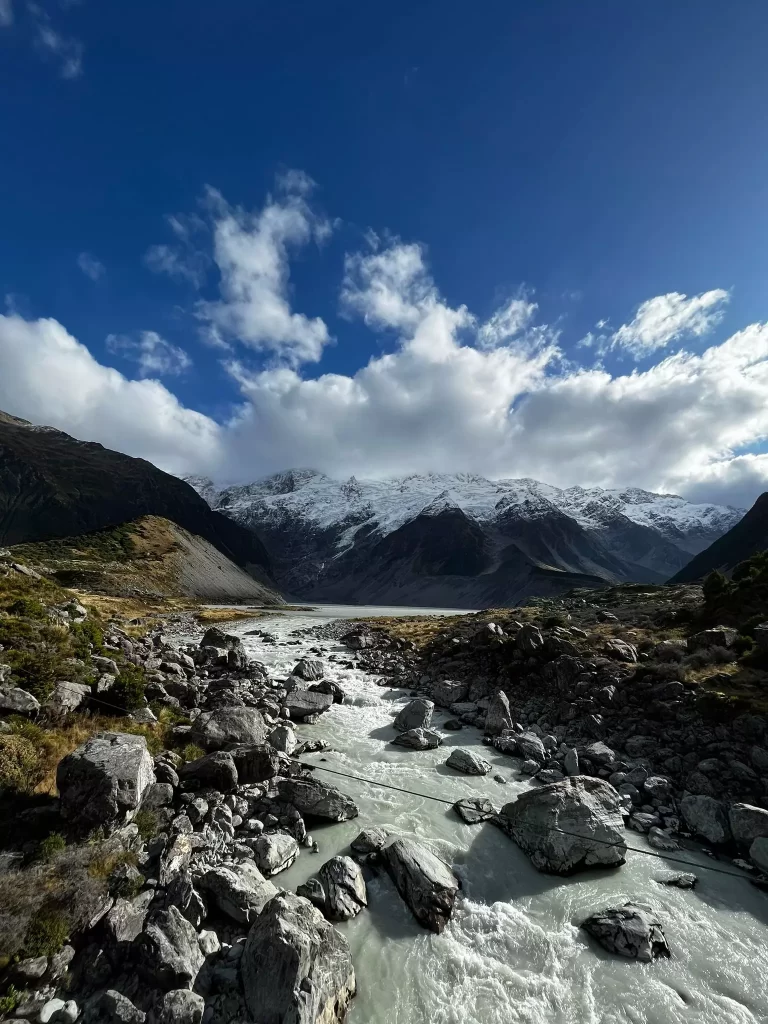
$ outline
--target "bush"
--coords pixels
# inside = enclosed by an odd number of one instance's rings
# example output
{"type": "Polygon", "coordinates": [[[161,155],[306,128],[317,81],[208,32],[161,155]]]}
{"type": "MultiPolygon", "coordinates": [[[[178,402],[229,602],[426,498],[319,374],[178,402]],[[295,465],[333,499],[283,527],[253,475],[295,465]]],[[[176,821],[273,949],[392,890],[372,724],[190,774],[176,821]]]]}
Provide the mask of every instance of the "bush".
{"type": "Polygon", "coordinates": [[[194,761],[206,754],[204,750],[195,744],[191,743],[188,743],[180,749],[179,753],[185,762],[189,762],[194,761]]]}
{"type": "Polygon", "coordinates": [[[27,929],[24,941],[23,954],[24,958],[44,956],[51,956],[60,950],[69,937],[69,924],[66,916],[62,911],[43,907],[34,914],[27,929]]]}
{"type": "Polygon", "coordinates": [[[543,620],[542,624],[543,628],[553,628],[566,626],[568,621],[565,615],[556,613],[546,616],[543,620]]]}
{"type": "Polygon", "coordinates": [[[153,810],[147,809],[141,809],[136,812],[132,822],[137,825],[140,839],[146,843],[158,834],[158,820],[157,815],[153,810]]]}
{"type": "Polygon", "coordinates": [[[108,696],[109,703],[128,711],[143,707],[145,703],[144,693],[146,685],[146,678],[142,669],[130,663],[125,663],[120,670],[120,675],[109,691],[108,696]]]}
{"type": "Polygon", "coordinates": [[[43,604],[37,599],[32,597],[20,597],[11,603],[6,609],[10,615],[24,618],[43,619],[47,619],[47,611],[43,604]]]}
{"type": "Polygon", "coordinates": [[[63,851],[66,847],[66,839],[59,833],[53,832],[40,843],[37,852],[37,859],[43,861],[49,861],[63,851]]]}
{"type": "Polygon", "coordinates": [[[91,620],[87,619],[73,626],[70,631],[73,653],[76,657],[86,660],[93,654],[100,654],[103,650],[103,633],[97,624],[91,620]]]}
{"type": "Polygon", "coordinates": [[[4,996],[0,997],[0,1017],[10,1016],[19,1004],[20,1000],[20,994],[14,985],[10,984],[4,996]]]}
{"type": "Polygon", "coordinates": [[[754,642],[752,637],[744,634],[740,634],[735,639],[732,645],[732,649],[736,654],[740,656],[745,654],[751,650],[754,642]]]}
{"type": "Polygon", "coordinates": [[[43,774],[39,752],[33,742],[22,735],[12,734],[8,735],[0,735],[0,790],[12,793],[32,793],[42,780],[43,774]]]}

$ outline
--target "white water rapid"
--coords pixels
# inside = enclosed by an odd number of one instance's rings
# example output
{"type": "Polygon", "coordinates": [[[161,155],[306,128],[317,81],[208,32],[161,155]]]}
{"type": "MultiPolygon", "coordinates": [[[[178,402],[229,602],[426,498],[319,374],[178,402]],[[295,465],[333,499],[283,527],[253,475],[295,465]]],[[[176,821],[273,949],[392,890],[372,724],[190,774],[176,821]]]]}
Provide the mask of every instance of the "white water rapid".
{"type": "MultiPolygon", "coordinates": [[[[515,843],[490,824],[465,825],[447,805],[318,772],[318,777],[354,797],[361,811],[358,819],[311,830],[321,853],[303,852],[293,867],[273,879],[279,885],[294,889],[334,854],[342,853],[364,826],[376,825],[423,840],[453,866],[464,887],[449,926],[437,937],[418,926],[386,875],[380,874],[369,885],[369,909],[339,928],[350,941],[358,982],[348,1024],[693,1024],[764,1024],[768,1019],[768,897],[741,878],[731,878],[706,870],[710,859],[685,851],[701,881],[694,892],[660,886],[656,880],[686,867],[630,852],[626,865],[614,871],[590,872],[567,880],[538,873],[515,843]],[[651,904],[660,913],[673,958],[644,965],[606,954],[581,931],[578,924],[593,911],[629,900],[651,904]]],[[[486,796],[499,806],[533,784],[512,770],[508,759],[483,744],[480,732],[470,727],[454,734],[440,729],[448,714],[436,709],[432,725],[444,734],[441,748],[419,752],[391,745],[393,711],[408,699],[408,691],[381,687],[363,672],[326,661],[327,675],[344,687],[350,703],[334,706],[314,725],[296,727],[301,738],[322,738],[332,744],[332,752],[304,756],[305,761],[452,801],[464,796],[486,796]],[[465,776],[443,766],[452,746],[475,749],[494,764],[494,772],[483,778],[465,776]],[[492,778],[498,772],[509,781],[503,785],[492,778]]],[[[294,637],[293,632],[336,619],[408,612],[404,609],[330,607],[223,625],[243,638],[249,656],[265,662],[273,676],[285,677],[298,659],[314,647],[348,659],[350,653],[334,641],[294,637]],[[269,647],[247,632],[255,627],[270,632],[280,643],[269,647]]],[[[627,832],[629,845],[650,850],[640,835],[627,832]]]]}

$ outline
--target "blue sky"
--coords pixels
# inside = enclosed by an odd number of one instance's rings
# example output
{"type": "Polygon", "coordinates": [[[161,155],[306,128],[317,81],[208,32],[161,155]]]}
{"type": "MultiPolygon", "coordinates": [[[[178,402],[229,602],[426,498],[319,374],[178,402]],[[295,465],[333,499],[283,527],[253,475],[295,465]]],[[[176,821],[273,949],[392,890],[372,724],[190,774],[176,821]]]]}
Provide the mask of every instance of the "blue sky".
{"type": "Polygon", "coordinates": [[[754,3],[719,3],[393,2],[384,9],[352,2],[133,3],[0,0],[0,295],[8,295],[0,333],[0,406],[153,460],[172,470],[240,480],[298,463],[337,474],[378,475],[436,470],[532,476],[562,485],[642,486],[680,491],[696,499],[749,503],[768,482],[766,393],[768,238],[765,48],[768,8],[754,3]]]}

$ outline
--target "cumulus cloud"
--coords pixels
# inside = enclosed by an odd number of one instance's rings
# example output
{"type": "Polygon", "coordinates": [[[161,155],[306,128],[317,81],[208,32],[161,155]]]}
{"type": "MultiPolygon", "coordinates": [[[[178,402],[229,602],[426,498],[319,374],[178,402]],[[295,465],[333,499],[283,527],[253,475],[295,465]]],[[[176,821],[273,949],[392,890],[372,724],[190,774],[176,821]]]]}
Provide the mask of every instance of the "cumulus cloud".
{"type": "Polygon", "coordinates": [[[721,321],[724,314],[723,305],[729,301],[730,293],[722,289],[715,289],[690,298],[678,292],[672,292],[647,300],[640,305],[632,321],[623,325],[611,336],[610,343],[612,348],[624,349],[638,359],[642,358],[682,338],[703,336],[721,321]]]}
{"type": "Polygon", "coordinates": [[[105,274],[106,269],[103,263],[87,252],[81,252],[77,258],[77,265],[83,273],[93,281],[99,280],[105,274]]]}
{"type": "Polygon", "coordinates": [[[106,341],[108,350],[137,363],[141,377],[177,376],[192,367],[192,359],[185,350],[172,344],[154,331],[142,331],[137,338],[127,336],[109,335],[106,341]]]}
{"type": "Polygon", "coordinates": [[[482,348],[492,348],[502,344],[528,327],[531,323],[538,309],[538,305],[523,298],[515,298],[509,301],[507,305],[496,311],[488,321],[481,325],[478,331],[478,341],[482,348]]]}
{"type": "Polygon", "coordinates": [[[221,480],[245,480],[295,465],[312,466],[333,475],[384,476],[423,472],[477,472],[493,478],[528,476],[560,485],[638,486],[744,506],[768,486],[768,455],[743,454],[768,437],[768,324],[755,323],[698,353],[679,349],[644,371],[610,372],[603,367],[578,368],[562,359],[557,333],[508,303],[483,325],[464,307],[446,303],[429,273],[422,247],[396,242],[348,256],[342,290],[342,307],[363,326],[397,331],[395,351],[373,357],[354,373],[308,375],[286,361],[255,372],[234,348],[225,362],[239,398],[233,416],[221,424],[186,408],[158,381],[133,380],[102,366],[54,320],[25,321],[17,315],[0,318],[0,407],[36,422],[47,422],[151,460],[172,471],[202,472],[221,480]],[[493,345],[482,339],[493,323],[493,345]]]}
{"type": "Polygon", "coordinates": [[[204,326],[205,340],[223,347],[235,342],[272,355],[289,366],[318,361],[332,339],[324,320],[292,311],[289,299],[289,256],[312,241],[322,242],[332,229],[328,221],[314,212],[307,199],[315,183],[301,171],[285,171],[278,179],[278,193],[254,212],[230,205],[218,191],[208,188],[202,204],[208,220],[196,217],[191,228],[189,219],[173,218],[169,221],[181,245],[153,245],[144,256],[149,268],[201,285],[208,267],[215,264],[219,272],[219,299],[198,301],[195,313],[204,326]],[[193,234],[200,230],[210,231],[211,258],[200,248],[193,234]]]}
{"type": "Polygon", "coordinates": [[[0,317],[0,409],[38,423],[54,426],[85,440],[95,440],[112,448],[145,458],[174,473],[189,473],[201,467],[209,473],[222,463],[221,429],[212,419],[184,407],[162,384],[153,380],[130,380],[116,370],[103,366],[54,319],[26,320],[14,314],[0,317]]]}

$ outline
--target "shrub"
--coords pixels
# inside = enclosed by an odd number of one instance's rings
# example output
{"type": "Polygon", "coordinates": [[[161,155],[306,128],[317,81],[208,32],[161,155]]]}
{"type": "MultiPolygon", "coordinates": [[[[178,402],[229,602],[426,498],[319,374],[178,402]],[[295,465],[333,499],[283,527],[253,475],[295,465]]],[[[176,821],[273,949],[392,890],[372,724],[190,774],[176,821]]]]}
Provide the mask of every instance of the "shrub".
{"type": "Polygon", "coordinates": [[[14,985],[10,984],[4,996],[0,997],[0,1017],[11,1015],[18,1005],[20,1001],[20,994],[14,985]]]}
{"type": "Polygon", "coordinates": [[[32,793],[43,777],[40,755],[33,742],[22,735],[11,734],[9,735],[0,735],[0,790],[15,793],[32,793]]]}
{"type": "Polygon", "coordinates": [[[206,754],[204,750],[195,744],[189,743],[181,748],[179,752],[185,762],[189,762],[194,761],[206,754]]]}
{"type": "Polygon", "coordinates": [[[146,678],[142,669],[130,663],[125,663],[120,670],[120,675],[115,683],[111,688],[108,695],[109,703],[128,711],[143,707],[145,702],[144,693],[146,685],[146,678]]]}
{"type": "Polygon", "coordinates": [[[708,575],[703,582],[702,589],[704,599],[706,604],[711,605],[717,602],[731,590],[731,585],[729,581],[722,572],[715,570],[708,575]]]}
{"type": "Polygon", "coordinates": [[[86,660],[91,654],[100,654],[103,650],[103,633],[97,624],[89,619],[74,625],[70,631],[73,653],[76,657],[86,660]]]}
{"type": "Polygon", "coordinates": [[[557,614],[552,614],[545,617],[542,624],[544,628],[549,628],[562,627],[567,625],[567,619],[565,615],[556,613],[557,614]]]}
{"type": "Polygon", "coordinates": [[[745,654],[751,650],[753,646],[753,639],[750,635],[740,634],[735,639],[732,645],[732,648],[735,653],[740,656],[745,654]]]}
{"type": "Polygon", "coordinates": [[[148,841],[158,834],[158,820],[157,815],[153,810],[147,809],[141,809],[136,812],[132,822],[138,826],[139,836],[144,843],[148,841]]]}
{"type": "Polygon", "coordinates": [[[48,861],[52,859],[60,853],[66,848],[66,839],[59,833],[53,832],[40,843],[37,852],[37,859],[43,861],[48,861]]]}
{"type": "Polygon", "coordinates": [[[26,596],[17,599],[10,604],[6,609],[10,615],[24,618],[43,619],[47,619],[47,610],[37,598],[26,596]]]}
{"type": "Polygon", "coordinates": [[[52,956],[61,948],[69,936],[69,924],[66,916],[62,911],[43,907],[34,914],[27,929],[24,941],[23,952],[24,957],[52,956]]]}

